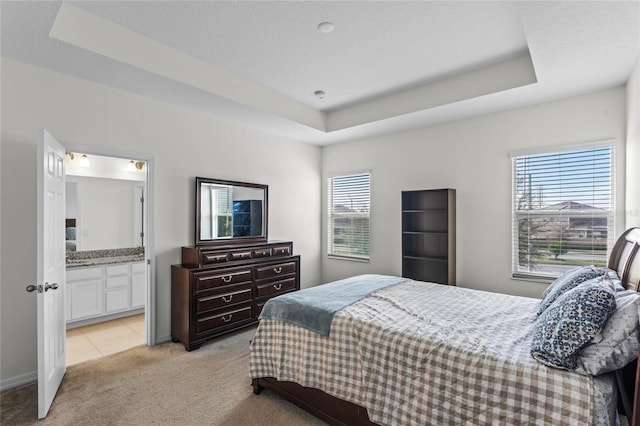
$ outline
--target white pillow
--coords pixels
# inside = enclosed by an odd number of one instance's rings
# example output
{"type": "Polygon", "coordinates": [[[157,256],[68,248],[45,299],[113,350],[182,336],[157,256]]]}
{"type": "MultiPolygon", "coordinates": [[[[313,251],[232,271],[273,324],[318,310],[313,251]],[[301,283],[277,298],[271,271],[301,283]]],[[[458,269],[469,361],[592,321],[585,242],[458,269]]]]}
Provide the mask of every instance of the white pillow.
{"type": "MultiPolygon", "coordinates": [[[[584,346],[577,354],[577,365],[576,372],[587,375],[597,375],[613,371],[623,367],[637,357],[640,350],[640,293],[630,290],[623,290],[615,292],[616,308],[607,321],[599,334],[595,336],[593,340],[584,346]]],[[[621,284],[616,285],[614,279],[614,287],[619,288],[621,284]]]]}

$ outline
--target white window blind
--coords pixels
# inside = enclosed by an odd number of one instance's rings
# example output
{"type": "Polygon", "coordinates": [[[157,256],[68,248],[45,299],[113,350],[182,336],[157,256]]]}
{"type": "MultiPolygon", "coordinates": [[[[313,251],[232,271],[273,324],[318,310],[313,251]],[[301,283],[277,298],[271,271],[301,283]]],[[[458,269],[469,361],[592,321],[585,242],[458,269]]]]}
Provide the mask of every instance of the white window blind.
{"type": "Polygon", "coordinates": [[[207,239],[225,237],[231,236],[232,214],[232,205],[233,191],[232,187],[218,185],[216,186],[208,186],[209,191],[203,190],[201,193],[201,237],[207,239]]]}
{"type": "Polygon", "coordinates": [[[614,225],[614,147],[601,147],[513,157],[513,248],[513,277],[553,277],[578,266],[593,264],[605,266],[608,253],[613,244],[614,225]]]}
{"type": "Polygon", "coordinates": [[[328,178],[328,236],[328,255],[332,257],[350,258],[364,260],[369,260],[370,220],[370,173],[365,173],[336,176],[328,178]]]}

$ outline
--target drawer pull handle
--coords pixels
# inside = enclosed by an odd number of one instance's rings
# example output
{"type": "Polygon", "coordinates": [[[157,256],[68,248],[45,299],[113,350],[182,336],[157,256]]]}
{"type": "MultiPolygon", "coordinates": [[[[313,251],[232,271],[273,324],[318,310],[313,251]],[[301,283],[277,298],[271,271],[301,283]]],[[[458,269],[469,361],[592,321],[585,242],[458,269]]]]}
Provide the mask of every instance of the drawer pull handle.
{"type": "Polygon", "coordinates": [[[222,318],[223,322],[227,323],[231,321],[232,317],[232,314],[229,314],[228,318],[224,316],[222,318]]]}
{"type": "Polygon", "coordinates": [[[223,301],[226,303],[232,302],[231,301],[233,297],[233,295],[229,295],[227,299],[227,296],[222,296],[223,301]]]}
{"type": "Polygon", "coordinates": [[[276,284],[273,285],[273,286],[275,290],[281,290],[282,286],[282,284],[280,283],[276,284]]]}
{"type": "Polygon", "coordinates": [[[230,275],[228,276],[223,276],[222,279],[223,282],[227,283],[231,282],[232,278],[232,276],[230,275]]]}
{"type": "Polygon", "coordinates": [[[282,271],[282,267],[274,267],[273,270],[276,274],[280,274],[282,271]]]}

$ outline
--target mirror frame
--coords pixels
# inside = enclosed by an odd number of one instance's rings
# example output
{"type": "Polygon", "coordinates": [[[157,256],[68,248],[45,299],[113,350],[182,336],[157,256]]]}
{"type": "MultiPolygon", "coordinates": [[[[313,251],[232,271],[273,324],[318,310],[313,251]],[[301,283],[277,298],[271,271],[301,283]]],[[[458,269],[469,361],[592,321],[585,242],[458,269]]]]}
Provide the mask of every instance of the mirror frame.
{"type": "Polygon", "coordinates": [[[215,179],[200,177],[195,177],[195,246],[223,245],[234,245],[256,243],[263,243],[268,241],[268,185],[215,179]],[[263,235],[259,236],[238,237],[234,237],[218,239],[201,239],[201,190],[202,184],[217,184],[231,186],[236,186],[257,189],[262,189],[264,193],[263,210],[263,235]]]}

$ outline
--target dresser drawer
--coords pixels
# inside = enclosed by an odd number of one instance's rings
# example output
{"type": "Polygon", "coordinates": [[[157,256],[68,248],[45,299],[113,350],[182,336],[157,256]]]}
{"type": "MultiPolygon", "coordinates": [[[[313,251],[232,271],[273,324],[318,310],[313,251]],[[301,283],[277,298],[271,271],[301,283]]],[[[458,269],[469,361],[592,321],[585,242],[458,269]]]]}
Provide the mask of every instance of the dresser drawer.
{"type": "Polygon", "coordinates": [[[251,282],[251,269],[241,269],[243,270],[223,271],[211,271],[195,273],[194,274],[195,291],[200,291],[212,289],[218,287],[236,284],[251,282]]]}
{"type": "Polygon", "coordinates": [[[296,272],[296,262],[288,262],[286,263],[274,264],[269,266],[256,268],[256,278],[259,279],[288,275],[296,272]]]}
{"type": "Polygon", "coordinates": [[[216,309],[252,300],[252,290],[250,286],[240,286],[242,287],[237,287],[233,290],[208,296],[197,297],[196,302],[196,313],[201,313],[209,310],[216,309]]]}
{"type": "Polygon", "coordinates": [[[213,315],[196,319],[196,333],[201,333],[213,329],[226,326],[245,320],[253,318],[252,317],[251,303],[237,308],[213,315]]]}
{"type": "Polygon", "coordinates": [[[272,256],[271,249],[267,247],[265,248],[254,249],[252,253],[252,257],[255,258],[261,258],[268,257],[272,256]]]}
{"type": "Polygon", "coordinates": [[[258,284],[256,287],[256,298],[267,296],[269,296],[286,292],[296,289],[296,281],[295,277],[281,280],[274,281],[268,282],[270,283],[258,284]]]}
{"type": "Polygon", "coordinates": [[[252,251],[250,250],[239,250],[237,251],[233,251],[229,252],[229,260],[231,261],[242,260],[246,260],[251,259],[252,255],[252,251]]]}
{"type": "Polygon", "coordinates": [[[201,256],[201,261],[203,265],[215,264],[220,263],[227,262],[228,258],[228,252],[203,252],[201,256]]]}
{"type": "Polygon", "coordinates": [[[291,248],[288,244],[284,246],[279,246],[273,247],[273,256],[287,256],[291,255],[291,248]]]}

